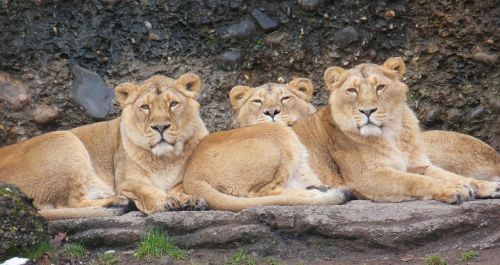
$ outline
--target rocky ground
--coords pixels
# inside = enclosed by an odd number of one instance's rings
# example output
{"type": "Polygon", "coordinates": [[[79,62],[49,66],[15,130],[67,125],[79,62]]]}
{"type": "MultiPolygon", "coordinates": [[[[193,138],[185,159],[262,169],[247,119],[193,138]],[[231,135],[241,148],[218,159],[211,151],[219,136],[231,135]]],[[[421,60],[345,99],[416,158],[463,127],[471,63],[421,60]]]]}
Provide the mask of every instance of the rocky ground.
{"type": "Polygon", "coordinates": [[[170,257],[144,261],[140,264],[171,262],[173,264],[221,264],[230,259],[239,251],[243,250],[262,264],[268,264],[272,258],[287,264],[340,264],[422,264],[427,256],[434,255],[442,257],[450,264],[460,264],[461,254],[468,250],[476,250],[479,254],[470,264],[497,264],[500,259],[500,200],[479,200],[458,205],[451,205],[430,201],[417,201],[401,203],[375,203],[367,201],[352,201],[344,205],[332,206],[267,207],[248,209],[238,213],[215,211],[191,212],[166,212],[145,216],[138,212],[131,212],[120,217],[93,218],[53,221],[48,226],[52,234],[63,232],[69,236],[70,241],[77,242],[96,252],[112,249],[121,257],[123,264],[138,263],[132,253],[140,240],[146,236],[150,228],[157,228],[167,232],[170,240],[188,253],[186,259],[178,261],[170,257]]]}
{"type": "Polygon", "coordinates": [[[185,72],[196,72],[204,81],[201,99],[203,117],[211,131],[228,128],[232,116],[227,93],[236,84],[256,85],[277,81],[280,76],[289,81],[293,76],[310,77],[316,86],[314,104],[324,105],[328,95],[323,89],[322,73],[327,66],[336,65],[348,68],[362,62],[382,63],[388,56],[403,56],[408,66],[409,102],[418,114],[424,128],[443,128],[467,133],[483,139],[498,150],[500,146],[499,114],[500,104],[498,56],[500,45],[498,22],[500,7],[495,0],[479,1],[322,1],[318,0],[282,1],[222,1],[218,0],[188,1],[121,0],[69,1],[44,0],[24,1],[5,0],[0,2],[0,105],[0,145],[9,144],[44,132],[72,127],[115,117],[120,112],[113,103],[112,87],[120,82],[142,80],[156,73],[176,77],[185,72]],[[91,88],[93,93],[83,93],[91,88]]]}

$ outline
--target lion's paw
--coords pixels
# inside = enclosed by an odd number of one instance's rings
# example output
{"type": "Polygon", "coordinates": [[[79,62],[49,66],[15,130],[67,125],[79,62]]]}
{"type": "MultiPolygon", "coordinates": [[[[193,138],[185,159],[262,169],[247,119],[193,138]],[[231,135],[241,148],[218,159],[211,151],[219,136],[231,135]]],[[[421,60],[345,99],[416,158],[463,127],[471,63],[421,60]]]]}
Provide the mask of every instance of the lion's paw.
{"type": "Polygon", "coordinates": [[[476,189],[478,198],[499,198],[500,196],[500,183],[487,181],[476,180],[472,183],[476,189]]]}
{"type": "Polygon", "coordinates": [[[434,195],[433,199],[444,202],[452,204],[456,204],[460,203],[464,201],[473,200],[475,196],[474,190],[471,186],[467,185],[457,184],[450,184],[444,187],[438,194],[434,195]]]}
{"type": "Polygon", "coordinates": [[[205,210],[209,207],[208,206],[207,202],[203,199],[194,197],[194,196],[183,194],[178,195],[180,196],[168,196],[168,197],[165,203],[165,210],[168,211],[198,211],[205,210]]]}

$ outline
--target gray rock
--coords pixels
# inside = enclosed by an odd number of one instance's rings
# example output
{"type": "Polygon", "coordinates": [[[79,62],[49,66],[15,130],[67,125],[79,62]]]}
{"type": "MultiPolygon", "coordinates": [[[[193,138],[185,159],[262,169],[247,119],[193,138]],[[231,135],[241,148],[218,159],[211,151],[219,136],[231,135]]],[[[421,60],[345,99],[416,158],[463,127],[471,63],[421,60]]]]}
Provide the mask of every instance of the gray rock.
{"type": "Polygon", "coordinates": [[[337,31],[334,36],[335,43],[340,47],[342,48],[346,48],[352,43],[359,40],[359,35],[357,31],[351,26],[348,26],[337,31]]]}
{"type": "Polygon", "coordinates": [[[115,97],[114,91],[106,85],[100,76],[94,72],[83,68],[78,65],[74,65],[71,69],[74,78],[71,88],[71,97],[80,105],[85,109],[90,116],[101,119],[105,117],[110,111],[114,101],[115,97]]]}
{"type": "Polygon", "coordinates": [[[470,112],[467,118],[470,120],[473,120],[477,118],[483,114],[485,110],[485,107],[481,105],[479,105],[470,112]]]}
{"type": "Polygon", "coordinates": [[[219,68],[226,71],[230,71],[234,70],[240,65],[242,57],[241,58],[241,53],[238,51],[235,50],[231,51],[227,51],[223,53],[216,58],[216,63],[219,68]]]}
{"type": "Polygon", "coordinates": [[[92,249],[110,245],[121,246],[131,245],[147,233],[147,229],[154,227],[167,231],[169,238],[184,248],[239,248],[244,245],[261,254],[270,255],[290,254],[295,250],[306,250],[313,255],[327,252],[334,256],[338,251],[347,252],[369,251],[374,248],[380,253],[392,253],[396,251],[407,251],[424,246],[428,248],[440,248],[444,246],[462,247],[467,248],[473,245],[493,247],[500,247],[500,199],[468,201],[458,205],[450,205],[433,201],[417,201],[398,203],[376,203],[362,200],[352,201],[344,205],[312,206],[275,206],[252,208],[236,213],[219,211],[185,212],[168,212],[158,213],[145,217],[130,214],[119,217],[93,218],[74,220],[55,221],[50,223],[50,232],[67,231],[72,239],[81,242],[92,249]],[[336,242],[334,248],[329,243],[332,239],[336,242]],[[467,236],[467,241],[457,240],[467,236]]]}
{"type": "Polygon", "coordinates": [[[0,101],[4,101],[8,103],[13,111],[18,111],[24,108],[25,105],[30,101],[31,97],[29,88],[21,82],[17,80],[14,80],[11,76],[6,73],[0,72],[0,101]]]}
{"type": "Polygon", "coordinates": [[[243,39],[247,38],[252,35],[255,31],[256,30],[256,26],[252,19],[248,18],[245,18],[245,19],[238,23],[227,26],[219,30],[220,37],[224,40],[232,39],[243,39]]]}
{"type": "Polygon", "coordinates": [[[477,61],[480,62],[488,64],[496,64],[498,61],[499,55],[494,53],[480,52],[473,54],[472,58],[477,61]]]}
{"type": "Polygon", "coordinates": [[[321,0],[299,0],[298,3],[301,7],[303,9],[307,11],[315,11],[319,7],[320,1],[321,0]]]}
{"type": "Polygon", "coordinates": [[[277,21],[269,17],[258,9],[254,9],[251,13],[252,16],[257,22],[262,29],[263,30],[267,32],[271,31],[277,28],[279,24],[278,23],[277,21]]]}
{"type": "Polygon", "coordinates": [[[32,113],[33,119],[37,124],[44,124],[49,123],[57,119],[58,115],[58,111],[54,108],[45,104],[40,104],[34,109],[32,113]]]}
{"type": "Polygon", "coordinates": [[[265,37],[264,41],[266,45],[278,45],[282,43],[282,42],[290,37],[291,36],[287,33],[279,31],[276,31],[271,33],[265,37]]]}
{"type": "Polygon", "coordinates": [[[39,215],[37,210],[32,204],[32,200],[27,197],[20,189],[12,185],[0,183],[0,260],[3,260],[5,254],[15,255],[32,248],[39,243],[49,239],[49,235],[47,227],[47,221],[39,215]]]}
{"type": "Polygon", "coordinates": [[[455,122],[460,121],[463,116],[463,112],[460,109],[456,108],[451,108],[446,111],[446,116],[448,121],[449,120],[455,122]]]}

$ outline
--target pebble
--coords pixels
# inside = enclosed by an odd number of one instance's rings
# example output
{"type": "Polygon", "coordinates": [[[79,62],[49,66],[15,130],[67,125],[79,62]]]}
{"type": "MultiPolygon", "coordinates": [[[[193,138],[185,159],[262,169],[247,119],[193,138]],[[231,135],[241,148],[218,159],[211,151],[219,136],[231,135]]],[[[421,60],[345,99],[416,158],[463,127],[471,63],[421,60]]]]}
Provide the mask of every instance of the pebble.
{"type": "Polygon", "coordinates": [[[256,30],[256,26],[254,22],[250,18],[246,18],[240,22],[224,27],[218,31],[220,31],[220,37],[224,40],[233,39],[231,38],[238,39],[243,39],[247,38],[252,35],[255,31],[256,30]]]}
{"type": "Polygon", "coordinates": [[[303,10],[308,11],[314,11],[318,9],[320,2],[320,0],[299,0],[298,3],[303,10]]]}
{"type": "Polygon", "coordinates": [[[0,101],[6,101],[10,106],[13,111],[19,111],[23,109],[26,104],[28,104],[31,98],[29,88],[24,84],[18,80],[14,80],[9,74],[0,72],[0,101]]]}
{"type": "Polygon", "coordinates": [[[426,48],[426,52],[430,54],[433,54],[439,51],[439,46],[435,43],[429,43],[426,48]]]}
{"type": "Polygon", "coordinates": [[[270,46],[273,45],[277,45],[281,43],[282,41],[290,36],[288,33],[283,32],[279,31],[275,31],[266,36],[264,40],[265,44],[270,46]]]}
{"type": "Polygon", "coordinates": [[[468,120],[472,121],[473,120],[476,118],[477,118],[483,114],[485,110],[485,107],[481,105],[479,105],[470,112],[468,116],[468,120]]]}
{"type": "Polygon", "coordinates": [[[40,124],[44,124],[49,123],[57,119],[58,117],[58,111],[54,108],[45,104],[39,104],[32,112],[32,116],[35,123],[40,124]]]}
{"type": "Polygon", "coordinates": [[[154,33],[149,33],[148,35],[148,39],[152,41],[158,41],[160,40],[160,36],[154,33]]]}
{"type": "Polygon", "coordinates": [[[490,64],[494,64],[498,62],[498,54],[483,52],[480,52],[476,53],[471,57],[475,60],[479,62],[490,64]]]}
{"type": "Polygon", "coordinates": [[[114,101],[115,97],[114,91],[108,87],[99,75],[78,65],[73,65],[71,69],[73,76],[73,83],[71,87],[71,97],[81,106],[85,109],[90,116],[100,119],[104,118],[110,111],[114,101]]]}
{"type": "Polygon", "coordinates": [[[234,50],[230,50],[232,51],[227,51],[218,56],[217,55],[216,62],[217,66],[221,69],[227,71],[232,71],[234,70],[238,67],[241,62],[241,55],[240,51],[234,50]]]}
{"type": "Polygon", "coordinates": [[[276,29],[279,25],[277,21],[269,17],[261,11],[258,9],[253,9],[251,13],[252,16],[257,22],[263,31],[268,32],[273,30],[276,29]]]}
{"type": "Polygon", "coordinates": [[[348,26],[337,31],[334,36],[335,43],[340,47],[342,48],[346,48],[352,43],[358,40],[359,40],[359,35],[357,31],[351,26],[348,26]]]}
{"type": "Polygon", "coordinates": [[[394,10],[390,10],[385,13],[385,17],[389,17],[387,18],[391,17],[394,17],[396,14],[394,10]]]}

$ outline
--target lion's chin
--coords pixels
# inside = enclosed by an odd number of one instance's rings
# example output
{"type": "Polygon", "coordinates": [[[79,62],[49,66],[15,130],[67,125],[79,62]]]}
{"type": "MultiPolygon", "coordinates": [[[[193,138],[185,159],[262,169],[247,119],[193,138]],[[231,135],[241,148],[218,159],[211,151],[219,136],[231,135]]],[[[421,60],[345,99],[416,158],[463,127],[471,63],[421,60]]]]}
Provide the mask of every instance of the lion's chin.
{"type": "Polygon", "coordinates": [[[161,141],[153,147],[152,146],[151,151],[154,155],[159,156],[163,156],[173,152],[174,151],[174,147],[172,144],[168,143],[165,141],[161,141]]]}
{"type": "Polygon", "coordinates": [[[359,128],[360,132],[360,134],[364,137],[377,137],[381,135],[382,133],[382,128],[373,124],[367,124],[359,128]]]}

